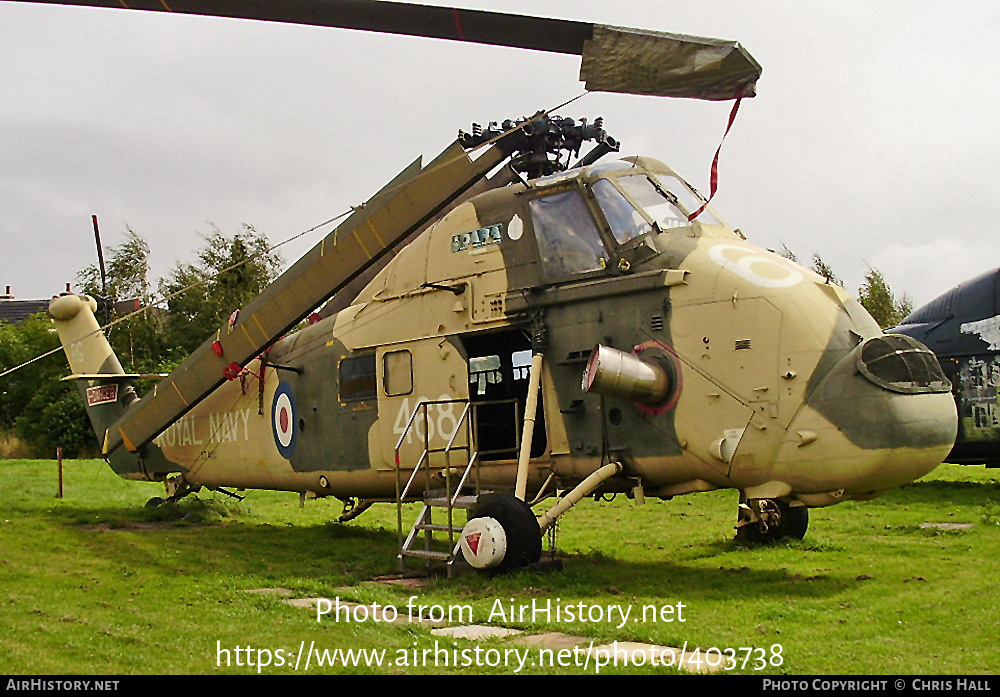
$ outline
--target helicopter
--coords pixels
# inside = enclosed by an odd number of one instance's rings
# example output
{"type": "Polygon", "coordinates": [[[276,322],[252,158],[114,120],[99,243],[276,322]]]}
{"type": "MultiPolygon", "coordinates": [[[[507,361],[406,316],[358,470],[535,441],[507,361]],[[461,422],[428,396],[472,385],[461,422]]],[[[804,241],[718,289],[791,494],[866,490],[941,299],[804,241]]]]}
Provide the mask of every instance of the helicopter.
{"type": "Polygon", "coordinates": [[[988,467],[1000,467],[1000,429],[998,395],[1000,380],[997,357],[1000,341],[997,331],[1000,312],[1000,269],[992,269],[963,282],[911,313],[887,333],[911,336],[935,352],[947,377],[951,381],[959,415],[958,432],[954,446],[945,458],[946,462],[957,464],[983,464],[988,467]]]}
{"type": "MultiPolygon", "coordinates": [[[[150,393],[140,396],[107,342],[88,296],[61,294],[48,307],[107,461],[125,479],[162,481],[169,501],[194,491],[265,488],[342,499],[344,522],[376,503],[396,504],[401,564],[410,557],[497,571],[538,562],[544,534],[581,499],[623,492],[640,502],[720,489],[738,490],[737,537],[754,542],[805,536],[809,508],[872,498],[930,472],[950,449],[958,426],[949,383],[933,353],[911,337],[885,335],[856,299],[818,275],[750,243],[668,165],[643,155],[608,158],[620,148],[601,122],[539,114],[471,129],[430,162],[410,164],[213,335],[150,393]],[[404,532],[403,503],[423,502],[415,524],[404,532]],[[559,500],[539,516],[533,508],[553,497],[559,500]],[[310,315],[316,322],[288,333],[310,315]]],[[[300,22],[577,53],[588,89],[723,100],[752,97],[761,66],[737,43],[559,20],[361,0],[261,6],[193,1],[143,5],[141,9],[300,22]]],[[[112,6],[100,0],[68,3],[112,6]]]]}

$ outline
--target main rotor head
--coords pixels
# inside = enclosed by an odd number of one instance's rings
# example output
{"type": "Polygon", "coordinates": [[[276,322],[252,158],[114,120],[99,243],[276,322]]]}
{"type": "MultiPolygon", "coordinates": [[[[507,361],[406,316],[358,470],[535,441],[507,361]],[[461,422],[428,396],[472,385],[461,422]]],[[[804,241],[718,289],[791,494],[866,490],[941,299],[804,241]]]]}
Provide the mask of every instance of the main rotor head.
{"type": "Polygon", "coordinates": [[[491,141],[511,131],[520,131],[513,140],[514,145],[510,166],[517,172],[531,179],[567,170],[571,165],[572,159],[577,157],[584,142],[594,141],[597,145],[581,160],[571,166],[584,166],[590,164],[609,152],[618,152],[620,144],[603,129],[603,117],[598,117],[591,123],[585,118],[578,120],[538,112],[535,116],[514,120],[507,119],[500,124],[491,121],[485,130],[480,124],[474,123],[470,134],[459,130],[458,139],[463,148],[470,149],[491,141]]]}

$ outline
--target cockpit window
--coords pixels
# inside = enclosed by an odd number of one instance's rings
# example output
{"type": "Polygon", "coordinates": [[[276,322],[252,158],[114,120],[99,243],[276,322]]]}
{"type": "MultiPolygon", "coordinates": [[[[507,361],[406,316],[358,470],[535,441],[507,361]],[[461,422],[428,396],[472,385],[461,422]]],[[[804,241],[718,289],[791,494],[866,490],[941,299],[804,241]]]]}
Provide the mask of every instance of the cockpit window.
{"type": "Polygon", "coordinates": [[[859,371],[873,383],[890,391],[902,393],[946,393],[951,391],[951,384],[942,370],[935,354],[918,341],[906,335],[894,334],[870,338],[862,346],[856,360],[859,371]]]}
{"type": "Polygon", "coordinates": [[[601,179],[591,188],[618,244],[623,244],[643,234],[652,231],[653,227],[614,186],[608,179],[601,179]]]}
{"type": "Polygon", "coordinates": [[[606,252],[595,223],[580,191],[570,190],[533,200],[529,204],[540,256],[548,277],[561,277],[606,268],[606,252]]]}
{"type": "MultiPolygon", "coordinates": [[[[654,176],[663,189],[674,195],[681,208],[690,214],[696,211],[706,202],[692,191],[689,185],[676,177],[664,174],[656,174],[654,176]]],[[[710,225],[720,225],[724,224],[707,208],[696,218],[700,223],[710,225]]]]}
{"type": "Polygon", "coordinates": [[[646,212],[657,224],[661,231],[690,225],[687,215],[678,205],[677,197],[668,190],[658,191],[651,181],[643,174],[622,176],[617,180],[626,193],[643,208],[646,212]]]}

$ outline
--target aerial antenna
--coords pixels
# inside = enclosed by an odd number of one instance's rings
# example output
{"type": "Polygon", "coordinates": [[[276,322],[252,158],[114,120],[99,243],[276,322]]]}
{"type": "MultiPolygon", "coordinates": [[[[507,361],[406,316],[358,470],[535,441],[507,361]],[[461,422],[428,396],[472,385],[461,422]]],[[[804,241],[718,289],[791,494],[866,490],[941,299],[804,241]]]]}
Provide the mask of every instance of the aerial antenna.
{"type": "Polygon", "coordinates": [[[96,214],[91,216],[95,235],[99,265],[99,269],[101,280],[101,296],[98,303],[102,319],[102,325],[108,324],[110,320],[110,300],[108,296],[105,264],[102,245],[100,235],[97,215],[96,214]]]}

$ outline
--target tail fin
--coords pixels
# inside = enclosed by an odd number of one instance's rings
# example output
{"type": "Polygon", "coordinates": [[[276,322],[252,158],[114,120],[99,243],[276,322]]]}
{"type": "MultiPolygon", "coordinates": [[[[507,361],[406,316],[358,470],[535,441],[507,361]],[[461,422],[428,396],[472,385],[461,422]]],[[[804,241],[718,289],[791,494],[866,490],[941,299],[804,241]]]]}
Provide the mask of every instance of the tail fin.
{"type": "MultiPolygon", "coordinates": [[[[102,448],[107,441],[109,427],[139,398],[131,382],[139,375],[126,374],[95,317],[96,302],[92,297],[67,294],[52,298],[49,305],[49,314],[53,321],[69,363],[72,374],[67,379],[75,379],[86,402],[88,415],[102,448]]],[[[107,460],[117,474],[127,478],[153,478],[152,474],[160,475],[183,470],[164,459],[158,447],[150,446],[145,453],[131,453],[119,448],[107,460]],[[150,467],[151,462],[157,462],[157,467],[150,467]]]]}

